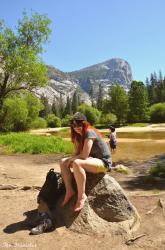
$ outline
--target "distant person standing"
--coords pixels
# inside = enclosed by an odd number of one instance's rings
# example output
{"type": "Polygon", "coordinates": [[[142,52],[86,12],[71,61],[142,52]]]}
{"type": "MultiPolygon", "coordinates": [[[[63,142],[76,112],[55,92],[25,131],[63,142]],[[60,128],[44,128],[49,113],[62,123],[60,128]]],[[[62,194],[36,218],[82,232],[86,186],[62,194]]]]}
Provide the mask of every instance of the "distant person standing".
{"type": "Polygon", "coordinates": [[[111,139],[109,141],[111,152],[115,151],[117,146],[116,134],[116,130],[113,126],[109,126],[110,132],[109,138],[111,139]]]}

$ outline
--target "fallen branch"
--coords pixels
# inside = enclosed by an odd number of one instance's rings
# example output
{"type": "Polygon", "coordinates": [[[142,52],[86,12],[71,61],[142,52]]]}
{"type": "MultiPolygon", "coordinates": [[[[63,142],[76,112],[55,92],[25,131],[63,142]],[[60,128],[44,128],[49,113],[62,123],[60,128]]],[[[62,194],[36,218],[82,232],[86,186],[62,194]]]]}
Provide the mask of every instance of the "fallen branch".
{"type": "Polygon", "coordinates": [[[165,200],[161,198],[158,200],[158,204],[163,210],[164,212],[165,209],[165,200]]]}
{"type": "Polygon", "coordinates": [[[134,243],[134,241],[135,241],[140,238],[146,236],[146,234],[143,234],[139,235],[130,239],[125,242],[126,245],[130,245],[134,243]]]}
{"type": "Polygon", "coordinates": [[[165,209],[165,200],[161,198],[159,198],[157,205],[158,206],[156,206],[147,212],[146,215],[151,214],[153,214],[153,212],[156,208],[161,207],[163,210],[164,213],[165,209]]]}
{"type": "Polygon", "coordinates": [[[11,190],[19,188],[17,187],[19,186],[13,185],[9,185],[11,184],[3,185],[4,184],[0,185],[0,190],[11,190]]]}
{"type": "Polygon", "coordinates": [[[24,186],[18,189],[21,190],[25,190],[23,191],[32,190],[41,190],[41,187],[37,186],[24,186]]]}
{"type": "Polygon", "coordinates": [[[150,210],[146,213],[146,215],[151,214],[153,214],[153,211],[159,206],[156,206],[150,210]]]}
{"type": "Polygon", "coordinates": [[[39,190],[42,188],[38,186],[24,186],[20,187],[16,185],[6,184],[0,184],[0,190],[15,190],[13,189],[21,190],[25,190],[23,191],[30,190],[39,190]]]}

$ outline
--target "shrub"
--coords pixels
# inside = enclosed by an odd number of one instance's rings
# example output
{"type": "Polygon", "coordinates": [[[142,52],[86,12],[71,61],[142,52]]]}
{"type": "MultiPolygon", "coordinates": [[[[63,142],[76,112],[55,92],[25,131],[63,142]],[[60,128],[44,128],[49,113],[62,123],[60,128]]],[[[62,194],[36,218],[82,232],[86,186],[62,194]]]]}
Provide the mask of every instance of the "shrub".
{"type": "Polygon", "coordinates": [[[10,98],[6,99],[3,108],[3,112],[5,113],[5,117],[3,126],[3,130],[8,131],[19,131],[24,130],[28,127],[27,126],[28,110],[26,101],[19,97],[15,97],[17,96],[10,98]]]}
{"type": "Polygon", "coordinates": [[[41,103],[40,99],[30,93],[26,93],[25,97],[24,95],[24,100],[26,101],[28,110],[28,120],[31,121],[38,117],[39,115],[40,110],[43,108],[43,104],[41,103]]]}
{"type": "Polygon", "coordinates": [[[108,114],[102,114],[100,121],[101,124],[104,124],[108,126],[110,124],[115,124],[117,120],[117,118],[115,114],[110,113],[108,114]]]}
{"type": "Polygon", "coordinates": [[[165,177],[165,161],[159,161],[161,162],[156,162],[158,163],[154,166],[150,168],[149,173],[151,176],[164,177],[165,177]]]}
{"type": "Polygon", "coordinates": [[[152,105],[150,108],[150,113],[151,121],[154,122],[165,122],[165,103],[159,103],[152,105]]]}
{"type": "Polygon", "coordinates": [[[72,118],[72,116],[70,115],[66,115],[62,120],[61,122],[63,127],[67,127],[70,126],[70,122],[72,118]]]}
{"type": "Polygon", "coordinates": [[[101,112],[97,109],[87,105],[88,104],[83,104],[78,107],[78,111],[83,113],[87,118],[88,122],[93,125],[94,124],[95,124],[99,121],[101,114],[101,112]]]}
{"type": "Polygon", "coordinates": [[[30,128],[35,128],[33,129],[42,128],[46,128],[47,126],[47,122],[44,118],[38,117],[32,121],[30,125],[30,128]]]}
{"type": "Polygon", "coordinates": [[[61,119],[56,116],[53,114],[49,114],[46,119],[47,121],[48,127],[53,128],[57,127],[61,127],[61,119]]]}

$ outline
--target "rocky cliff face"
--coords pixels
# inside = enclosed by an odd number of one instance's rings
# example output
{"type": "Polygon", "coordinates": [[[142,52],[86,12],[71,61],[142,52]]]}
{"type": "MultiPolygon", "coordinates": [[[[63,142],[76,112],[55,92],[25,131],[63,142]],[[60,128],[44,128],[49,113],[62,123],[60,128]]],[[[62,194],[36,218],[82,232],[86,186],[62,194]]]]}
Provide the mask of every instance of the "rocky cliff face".
{"type": "Polygon", "coordinates": [[[43,96],[45,96],[48,100],[48,101],[51,105],[54,101],[59,102],[62,97],[63,102],[66,103],[67,97],[72,97],[75,91],[76,91],[77,89],[80,94],[80,98],[81,102],[85,102],[86,103],[91,104],[90,98],[88,94],[79,87],[79,81],[75,79],[71,79],[71,78],[68,73],[65,73],[51,66],[48,66],[48,75],[49,79],[48,86],[40,88],[36,88],[35,91],[35,92],[38,97],[43,96]]]}
{"type": "Polygon", "coordinates": [[[97,96],[99,83],[101,83],[104,89],[105,94],[107,94],[109,87],[113,84],[118,84],[122,86],[127,90],[129,90],[132,79],[132,74],[130,65],[124,59],[115,58],[110,60],[73,72],[65,73],[51,66],[48,66],[48,70],[49,82],[48,86],[44,88],[37,88],[35,93],[39,96],[43,95],[47,97],[50,104],[52,104],[54,99],[59,102],[61,96],[65,103],[67,96],[71,97],[76,90],[79,89],[80,97],[80,101],[90,104],[91,102],[88,92],[92,84],[94,87],[95,96],[97,96]]]}
{"type": "Polygon", "coordinates": [[[92,84],[95,88],[97,94],[98,87],[100,83],[103,85],[105,92],[107,92],[109,88],[112,84],[118,84],[124,87],[127,91],[130,87],[132,79],[132,73],[131,68],[127,61],[118,58],[114,58],[107,61],[82,69],[78,71],[71,72],[70,75],[73,79],[78,79],[79,81],[80,86],[86,91],[90,90],[89,89],[89,84],[92,84]]]}

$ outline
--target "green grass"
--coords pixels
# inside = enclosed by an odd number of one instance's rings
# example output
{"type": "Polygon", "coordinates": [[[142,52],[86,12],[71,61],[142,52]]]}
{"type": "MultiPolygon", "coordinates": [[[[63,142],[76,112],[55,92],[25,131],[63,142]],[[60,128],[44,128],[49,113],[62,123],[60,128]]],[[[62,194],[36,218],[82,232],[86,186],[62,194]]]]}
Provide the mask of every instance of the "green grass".
{"type": "Polygon", "coordinates": [[[129,175],[130,173],[130,169],[127,167],[120,164],[119,164],[115,167],[117,168],[114,168],[115,171],[121,173],[126,174],[124,175],[129,175]]]}
{"type": "Polygon", "coordinates": [[[165,177],[165,161],[158,161],[156,165],[150,168],[149,173],[151,176],[156,177],[165,177]]]}
{"type": "Polygon", "coordinates": [[[59,137],[51,136],[46,136],[32,135],[28,133],[24,133],[19,133],[0,134],[0,145],[5,146],[7,152],[16,153],[24,153],[39,154],[56,153],[60,153],[71,154],[73,150],[73,148],[72,143],[63,139],[59,137]]]}
{"type": "Polygon", "coordinates": [[[128,124],[128,126],[135,127],[145,127],[149,125],[149,123],[131,123],[133,124],[128,124]]]}

